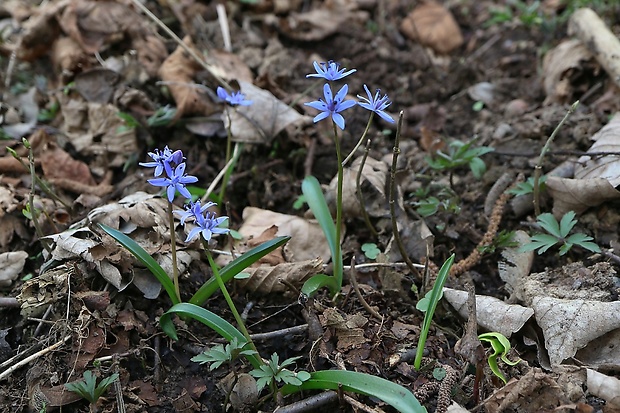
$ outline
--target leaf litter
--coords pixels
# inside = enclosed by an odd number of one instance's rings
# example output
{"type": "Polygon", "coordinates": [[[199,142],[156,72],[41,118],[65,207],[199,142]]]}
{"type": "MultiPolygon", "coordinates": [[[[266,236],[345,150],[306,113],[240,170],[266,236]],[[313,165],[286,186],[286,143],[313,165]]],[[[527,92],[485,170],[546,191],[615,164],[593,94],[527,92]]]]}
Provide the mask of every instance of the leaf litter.
{"type": "MultiPolygon", "coordinates": [[[[407,357],[417,339],[422,318],[415,308],[419,291],[433,285],[407,270],[390,221],[388,195],[394,130],[379,122],[371,127],[373,146],[362,170],[361,187],[376,235],[361,221],[355,180],[362,163],[359,157],[345,172],[345,230],[342,239],[345,258],[357,257],[359,287],[367,304],[384,319],[370,318],[348,284],[336,306],[324,295],[301,307],[295,290],[309,277],[330,270],[330,252],[319,225],[292,208],[304,174],[315,174],[331,193],[336,169],[329,130],[314,129],[301,103],[312,99],[301,95],[313,60],[339,59],[361,71],[363,82],[389,92],[395,111],[403,109],[407,115],[396,178],[399,185],[395,200],[397,223],[406,253],[422,267],[427,254],[436,266],[452,252],[464,259],[479,244],[488,225],[486,192],[505,171],[533,175],[532,161],[571,103],[579,98],[583,105],[559,133],[544,168],[552,176],[564,159],[573,166],[545,183],[557,217],[571,210],[579,214],[579,230],[592,235],[607,255],[571,250],[567,257],[518,252],[529,236],[519,230],[511,246],[485,256],[468,272],[450,281],[443,298],[454,307],[440,308],[425,351],[434,362],[465,372],[476,346],[456,355],[450,349],[463,333],[463,319],[475,320],[479,331],[496,331],[508,336],[524,361],[517,366],[499,365],[510,380],[502,387],[488,371],[480,384],[468,372],[456,382],[452,400],[426,399],[428,411],[452,401],[471,409],[480,401],[486,411],[538,411],[563,407],[586,411],[598,402],[618,406],[618,286],[614,245],[618,245],[617,188],[617,96],[613,93],[614,69],[592,44],[578,39],[567,45],[562,23],[551,37],[542,34],[542,26],[528,26],[524,13],[508,22],[485,26],[490,11],[428,2],[411,9],[395,3],[349,2],[302,5],[295,1],[226,6],[233,51],[226,50],[214,7],[189,1],[181,5],[145,4],[181,24],[186,44],[205,59],[207,66],[258,105],[232,110],[216,100],[217,81],[182,48],[170,42],[128,2],[51,1],[36,7],[12,0],[0,6],[0,23],[11,22],[0,46],[4,84],[0,128],[11,139],[3,141],[27,165],[30,160],[19,139],[26,136],[33,147],[35,171],[59,196],[52,199],[37,182],[33,199],[29,197],[33,178],[9,153],[0,160],[0,249],[2,297],[16,298],[22,309],[2,308],[0,350],[18,356],[18,346],[53,348],[26,367],[10,372],[0,403],[18,411],[41,410],[40,400],[69,412],[84,408],[63,387],[97,365],[120,374],[125,407],[133,411],[221,411],[225,395],[214,388],[226,371],[210,374],[185,359],[213,335],[182,318],[177,325],[192,333],[170,349],[157,337],[157,317],[169,307],[160,294],[161,286],[133,257],[95,227],[100,221],[127,234],[168,270],[172,264],[166,201],[148,191],[143,173],[134,166],[153,146],[181,146],[201,178],[210,182],[224,165],[226,127],[231,127],[235,141],[245,145],[227,191],[226,213],[243,240],[221,243],[219,262],[281,234],[293,236],[285,248],[272,252],[243,280],[234,281],[236,302],[245,307],[254,332],[268,333],[307,324],[307,332],[261,343],[267,351],[303,356],[302,368],[345,368],[387,377],[415,391],[441,385],[432,375],[414,371],[407,357]],[[489,171],[478,181],[464,167],[451,176],[425,168],[424,157],[452,140],[468,141],[477,133],[479,144],[494,147],[497,152],[483,156],[489,171]],[[459,213],[440,212],[423,220],[413,212],[425,189],[437,198],[452,183],[462,205],[459,213]],[[175,116],[164,126],[150,127],[147,119],[166,104],[176,106],[175,116]],[[463,286],[467,279],[475,283],[476,317],[471,316],[463,286]],[[541,74],[534,65],[540,43],[552,38],[541,74]],[[381,251],[376,260],[365,256],[361,246],[371,242],[381,251]],[[24,214],[31,202],[38,214],[38,229],[24,214]],[[16,396],[26,383],[28,400],[16,396]]],[[[184,244],[182,229],[176,228],[183,293],[189,295],[211,275],[196,243],[184,244]]],[[[241,374],[236,383],[220,384],[239,411],[257,408],[251,377],[241,374]]],[[[514,216],[505,211],[500,229],[524,229],[520,219],[536,222],[527,205],[514,216]]],[[[352,111],[344,144],[349,151],[362,133],[364,120],[352,111]]],[[[584,32],[591,15],[577,12],[570,25],[584,32]]],[[[213,297],[206,306],[220,309],[221,298],[213,297]]],[[[560,13],[551,3],[544,13],[560,13]]],[[[541,198],[546,212],[551,204],[541,198]]]]}

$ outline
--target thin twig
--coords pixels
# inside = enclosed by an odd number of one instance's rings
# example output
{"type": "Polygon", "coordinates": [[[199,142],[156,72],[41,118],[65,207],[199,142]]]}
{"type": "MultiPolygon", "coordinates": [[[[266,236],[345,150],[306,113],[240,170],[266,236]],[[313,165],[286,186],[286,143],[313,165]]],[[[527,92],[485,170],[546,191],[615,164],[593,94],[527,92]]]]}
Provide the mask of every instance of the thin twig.
{"type": "Polygon", "coordinates": [[[350,281],[359,301],[360,301],[363,307],[374,317],[382,321],[383,321],[383,317],[374,309],[370,306],[361,293],[359,286],[357,282],[357,273],[355,267],[355,256],[351,260],[351,268],[349,273],[350,281]]]}
{"type": "Polygon", "coordinates": [[[64,339],[24,359],[0,373],[0,380],[7,378],[12,372],[18,369],[36,359],[54,350],[62,345],[72,337],[69,335],[64,338],[64,339]]]}
{"type": "Polygon", "coordinates": [[[393,235],[399,249],[401,255],[407,266],[412,274],[419,276],[418,272],[415,268],[409,257],[401,240],[396,219],[395,204],[396,180],[396,176],[397,160],[400,153],[399,143],[402,130],[402,126],[404,115],[404,111],[400,111],[397,129],[393,151],[393,157],[390,172],[389,199],[390,212],[392,225],[393,235]]]}

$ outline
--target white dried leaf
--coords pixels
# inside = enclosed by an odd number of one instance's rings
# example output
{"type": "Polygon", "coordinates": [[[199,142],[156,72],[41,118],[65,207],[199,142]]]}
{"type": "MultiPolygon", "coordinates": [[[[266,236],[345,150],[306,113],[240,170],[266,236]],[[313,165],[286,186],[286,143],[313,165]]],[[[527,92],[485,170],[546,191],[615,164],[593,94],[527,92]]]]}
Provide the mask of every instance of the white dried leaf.
{"type": "Polygon", "coordinates": [[[0,253],[0,287],[8,287],[19,275],[23,269],[28,255],[28,253],[24,251],[17,251],[13,252],[0,253]]]}
{"type": "Polygon", "coordinates": [[[605,405],[611,409],[620,409],[620,380],[614,377],[608,376],[591,369],[587,369],[587,388],[588,392],[595,396],[603,399],[608,403],[605,405]]]}
{"type": "MultiPolygon", "coordinates": [[[[517,305],[508,304],[496,298],[482,295],[476,295],[476,316],[478,325],[489,331],[493,331],[498,332],[509,338],[515,332],[519,331],[534,313],[533,309],[517,305]]],[[[444,297],[459,313],[465,320],[469,317],[467,304],[468,292],[448,288],[444,288],[444,297]]]]}

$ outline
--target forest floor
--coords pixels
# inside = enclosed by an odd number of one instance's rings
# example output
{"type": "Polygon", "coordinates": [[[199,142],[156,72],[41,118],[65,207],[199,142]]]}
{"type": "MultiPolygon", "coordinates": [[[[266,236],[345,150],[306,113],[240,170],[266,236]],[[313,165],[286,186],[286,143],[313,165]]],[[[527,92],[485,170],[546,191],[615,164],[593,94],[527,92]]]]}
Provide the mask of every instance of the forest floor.
{"type": "MultiPolygon", "coordinates": [[[[200,64],[133,1],[53,0],[45,2],[6,0],[0,6],[0,157],[0,411],[129,412],[312,411],[395,411],[379,398],[339,391],[305,391],[284,397],[258,393],[247,362],[239,358],[214,369],[189,359],[224,340],[195,319],[174,318],[179,340],[164,335],[159,320],[173,303],[143,265],[96,225],[102,222],[129,235],[165,268],[172,268],[166,196],[148,182],[154,170],[138,166],[156,149],[183,150],[188,173],[199,180],[187,187],[195,198],[210,196],[220,204],[215,213],[228,217],[232,235],[214,237],[209,247],[222,267],[234,256],[277,236],[291,236],[289,244],[264,258],[248,278],[229,282],[232,297],[262,357],[296,358],[291,371],[350,370],[385,378],[410,390],[429,412],[462,411],[511,412],[620,412],[620,322],[619,235],[620,133],[615,115],[620,108],[617,78],[596,41],[606,30],[619,35],[617,2],[566,0],[536,2],[455,0],[437,3],[390,0],[270,1],[217,2],[148,0],[143,4],[203,60],[200,64]],[[371,141],[359,181],[365,207],[360,208],[355,181],[365,152],[363,144],[345,166],[342,244],[345,283],[336,298],[324,287],[311,298],[300,295],[303,283],[317,273],[333,274],[329,245],[302,197],[302,180],[312,174],[322,185],[330,208],[335,212],[337,159],[330,119],[312,122],[318,111],[304,104],[322,98],[323,81],[306,77],[315,71],[312,63],[332,61],[356,72],[334,83],[334,92],[347,83],[349,100],[380,90],[393,102],[386,110],[396,123],[375,115],[366,136],[371,141]],[[418,372],[412,364],[425,316],[415,305],[433,285],[438,269],[453,253],[456,258],[424,346],[424,365],[418,372]],[[100,379],[119,376],[93,406],[64,386],[80,381],[87,370],[100,379]],[[498,332],[509,338],[508,362],[498,358],[499,378],[486,363],[494,350],[476,334],[498,332]],[[245,94],[251,106],[224,106],[215,91],[226,83],[245,94]],[[219,183],[207,192],[225,166],[232,147],[239,159],[223,192],[219,183]],[[537,233],[554,245],[542,254],[522,249],[537,233]],[[543,167],[537,212],[529,189],[537,165],[543,167]],[[594,29],[592,15],[578,8],[589,3],[603,22],[594,29]],[[560,234],[544,232],[556,221],[560,234]],[[403,249],[394,235],[393,214],[403,249]]],[[[176,221],[181,301],[187,301],[213,274],[200,242],[185,242],[187,231],[176,221]]],[[[365,131],[370,112],[357,105],[342,112],[347,124],[337,135],[344,155],[349,154],[365,131]]],[[[219,290],[203,306],[236,326],[235,319],[219,290]]]]}

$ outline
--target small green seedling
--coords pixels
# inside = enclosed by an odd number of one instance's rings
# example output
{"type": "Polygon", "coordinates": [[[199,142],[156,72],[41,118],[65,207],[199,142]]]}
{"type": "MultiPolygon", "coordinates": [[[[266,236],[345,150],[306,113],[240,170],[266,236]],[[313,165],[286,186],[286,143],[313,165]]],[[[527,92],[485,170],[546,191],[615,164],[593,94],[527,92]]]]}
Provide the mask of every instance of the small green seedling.
{"type": "Polygon", "coordinates": [[[513,362],[508,359],[507,356],[511,348],[509,340],[503,335],[497,332],[482,333],[478,336],[479,340],[490,343],[494,352],[488,358],[488,363],[493,373],[505,383],[507,382],[505,377],[498,367],[497,358],[500,357],[502,361],[511,366],[518,364],[522,360],[518,359],[513,362]]]}
{"type": "Polygon", "coordinates": [[[551,213],[546,213],[542,214],[537,217],[537,222],[541,228],[549,234],[536,234],[531,237],[532,242],[522,246],[519,250],[523,252],[537,250],[539,255],[545,252],[557,243],[561,243],[560,251],[560,255],[565,255],[575,244],[587,250],[594,252],[601,252],[600,246],[592,242],[593,238],[583,233],[578,233],[567,236],[577,223],[575,211],[570,211],[564,215],[559,223],[551,213]]]}
{"type": "Polygon", "coordinates": [[[447,153],[438,151],[434,158],[427,157],[425,158],[430,167],[437,170],[451,170],[463,166],[468,165],[475,177],[479,180],[486,170],[486,165],[480,157],[495,150],[493,148],[484,146],[478,147],[472,147],[475,139],[466,143],[458,140],[454,141],[449,144],[447,153]]]}
{"type": "Polygon", "coordinates": [[[461,209],[457,201],[454,197],[444,198],[446,199],[440,199],[434,196],[429,196],[428,198],[422,199],[418,202],[414,203],[417,207],[416,211],[423,217],[429,217],[436,214],[437,212],[444,211],[456,214],[460,213],[461,209]]]}
{"type": "Polygon", "coordinates": [[[166,126],[170,125],[176,114],[177,109],[168,105],[156,109],[156,112],[147,119],[147,125],[150,127],[155,127],[166,126]]]}
{"type": "Polygon", "coordinates": [[[494,253],[498,249],[509,248],[513,248],[518,246],[518,242],[512,241],[516,231],[511,231],[501,230],[495,237],[491,244],[479,247],[479,252],[483,254],[490,254],[494,253]]]}
{"type": "Polygon", "coordinates": [[[416,306],[419,310],[425,313],[423,323],[422,329],[420,333],[416,355],[414,362],[414,368],[419,371],[420,370],[424,347],[428,334],[433,316],[439,301],[443,295],[443,288],[448,277],[451,268],[455,258],[453,253],[444,263],[440,269],[432,289],[427,295],[427,296],[420,300],[416,306]]]}
{"type": "MultiPolygon", "coordinates": [[[[534,192],[534,177],[528,177],[527,181],[518,183],[516,186],[508,191],[509,194],[512,194],[517,196],[531,194],[534,192]]],[[[541,191],[544,190],[545,186],[544,184],[548,176],[544,175],[539,178],[539,186],[541,191]]]]}
{"type": "Polygon", "coordinates": [[[306,203],[306,199],[305,195],[301,194],[303,195],[299,195],[293,204],[293,209],[298,210],[300,210],[306,203]]]}
{"type": "Polygon", "coordinates": [[[295,386],[299,386],[311,377],[310,373],[303,371],[296,373],[285,368],[293,363],[301,357],[295,357],[284,360],[280,365],[278,353],[273,353],[268,363],[262,365],[258,368],[250,371],[250,374],[257,379],[257,386],[259,393],[265,386],[269,385],[275,391],[275,384],[280,383],[289,384],[295,386]]]}
{"type": "Polygon", "coordinates": [[[365,256],[369,259],[375,260],[381,251],[380,250],[375,243],[366,243],[361,246],[361,250],[363,251],[365,256]]]}
{"type": "Polygon", "coordinates": [[[125,112],[119,112],[116,114],[124,123],[124,125],[118,126],[116,130],[116,134],[121,134],[135,129],[139,127],[140,125],[139,121],[134,117],[130,114],[125,112]]]}
{"type": "Polygon", "coordinates": [[[235,336],[227,345],[219,344],[190,359],[190,360],[201,364],[210,363],[209,370],[211,371],[216,369],[226,362],[233,362],[237,357],[242,356],[257,354],[253,349],[249,348],[248,343],[244,341],[241,341],[235,336]]]}
{"type": "Polygon", "coordinates": [[[91,404],[91,412],[96,410],[95,406],[98,400],[111,384],[119,378],[119,374],[115,373],[104,379],[97,385],[95,376],[92,371],[88,370],[83,373],[84,380],[65,384],[65,387],[69,390],[79,395],[91,404]]]}

